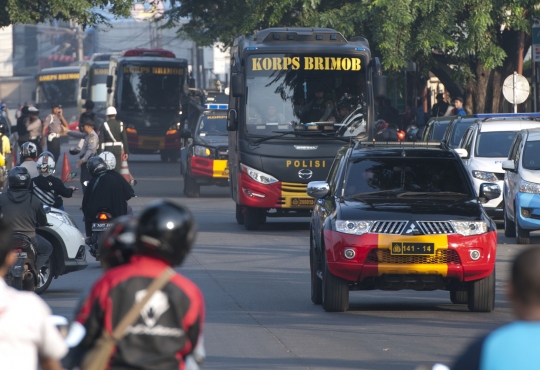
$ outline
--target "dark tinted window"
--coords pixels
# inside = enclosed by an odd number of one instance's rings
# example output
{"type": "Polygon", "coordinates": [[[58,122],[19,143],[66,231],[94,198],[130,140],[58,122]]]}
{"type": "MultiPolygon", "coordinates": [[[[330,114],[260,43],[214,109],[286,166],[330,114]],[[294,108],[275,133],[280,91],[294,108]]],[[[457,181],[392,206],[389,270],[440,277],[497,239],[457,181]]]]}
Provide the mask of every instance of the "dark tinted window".
{"type": "Polygon", "coordinates": [[[525,143],[524,153],[523,155],[522,162],[523,168],[531,170],[540,170],[540,141],[529,141],[525,143]]]}
{"type": "Polygon", "coordinates": [[[382,158],[380,159],[357,159],[350,163],[345,185],[345,196],[350,196],[361,193],[367,193],[390,190],[398,192],[431,192],[435,193],[448,192],[471,194],[464,171],[459,167],[460,163],[453,159],[395,158],[382,158]]]}
{"type": "Polygon", "coordinates": [[[439,141],[443,139],[444,135],[449,124],[449,121],[446,121],[442,122],[435,122],[432,134],[430,140],[435,141],[439,141]]]}
{"type": "Polygon", "coordinates": [[[517,132],[505,131],[507,132],[483,132],[478,134],[476,142],[475,156],[480,157],[508,157],[510,149],[517,132]]]}
{"type": "Polygon", "coordinates": [[[449,146],[453,148],[457,148],[459,146],[460,142],[464,135],[464,134],[468,127],[469,127],[474,123],[472,122],[462,122],[455,124],[453,127],[453,131],[451,134],[450,139],[449,146]]]}
{"type": "Polygon", "coordinates": [[[197,136],[228,136],[227,125],[227,119],[225,111],[223,114],[219,114],[205,115],[201,117],[197,130],[197,136]]]}

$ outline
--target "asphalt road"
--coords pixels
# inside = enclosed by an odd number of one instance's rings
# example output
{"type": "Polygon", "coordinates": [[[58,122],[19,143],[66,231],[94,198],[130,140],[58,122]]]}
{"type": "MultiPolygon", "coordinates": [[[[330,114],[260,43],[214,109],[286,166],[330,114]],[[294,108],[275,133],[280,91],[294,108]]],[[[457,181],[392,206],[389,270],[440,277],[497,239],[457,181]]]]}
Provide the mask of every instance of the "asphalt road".
{"type": "MultiPolygon", "coordinates": [[[[233,204],[227,188],[203,187],[199,199],[187,199],[182,192],[183,185],[178,164],[161,163],[158,156],[133,155],[130,159],[130,170],[138,181],[136,188],[138,197],[129,202],[137,214],[155,198],[167,198],[185,205],[191,209],[198,223],[199,233],[192,254],[179,271],[197,283],[205,297],[207,312],[205,331],[207,359],[204,369],[412,369],[418,365],[436,362],[448,363],[476,337],[512,319],[512,311],[504,293],[512,257],[525,247],[516,245],[499,231],[496,310],[491,313],[470,313],[465,306],[450,303],[448,292],[384,291],[351,291],[349,312],[343,313],[327,313],[310,302],[309,243],[309,219],[270,219],[260,231],[249,232],[236,223],[233,204]]],[[[85,270],[60,277],[53,282],[43,297],[55,313],[71,318],[81,296],[101,274],[100,266],[93,260],[85,270]]],[[[77,221],[83,231],[82,215],[79,209],[82,198],[81,193],[66,201],[66,209],[77,221]]],[[[532,242],[540,243],[537,236],[532,242]]]]}

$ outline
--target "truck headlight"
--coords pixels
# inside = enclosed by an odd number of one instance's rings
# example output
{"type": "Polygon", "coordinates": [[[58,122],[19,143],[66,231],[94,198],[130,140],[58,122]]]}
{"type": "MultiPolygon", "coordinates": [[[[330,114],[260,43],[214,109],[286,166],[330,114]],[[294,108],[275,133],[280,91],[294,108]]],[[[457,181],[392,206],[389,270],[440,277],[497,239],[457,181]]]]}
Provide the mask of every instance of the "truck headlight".
{"type": "Polygon", "coordinates": [[[203,146],[196,145],[193,149],[193,152],[195,156],[204,157],[211,157],[212,153],[211,149],[203,146]]]}
{"type": "Polygon", "coordinates": [[[360,235],[368,233],[374,221],[358,221],[340,220],[336,220],[336,230],[339,232],[349,234],[360,235]]]}
{"type": "Polygon", "coordinates": [[[521,180],[520,183],[519,187],[519,191],[525,193],[540,194],[540,184],[524,181],[526,180],[521,180]]]}
{"type": "Polygon", "coordinates": [[[451,221],[451,222],[456,233],[465,236],[469,236],[482,234],[487,232],[487,224],[483,221],[451,221]]]}
{"type": "Polygon", "coordinates": [[[243,164],[240,164],[242,172],[246,173],[249,176],[254,180],[262,184],[271,184],[277,182],[278,182],[278,180],[272,176],[263,172],[254,169],[250,167],[243,164]]]}
{"type": "Polygon", "coordinates": [[[487,182],[497,182],[498,180],[496,176],[493,172],[487,172],[474,170],[472,173],[473,177],[487,182]]]}

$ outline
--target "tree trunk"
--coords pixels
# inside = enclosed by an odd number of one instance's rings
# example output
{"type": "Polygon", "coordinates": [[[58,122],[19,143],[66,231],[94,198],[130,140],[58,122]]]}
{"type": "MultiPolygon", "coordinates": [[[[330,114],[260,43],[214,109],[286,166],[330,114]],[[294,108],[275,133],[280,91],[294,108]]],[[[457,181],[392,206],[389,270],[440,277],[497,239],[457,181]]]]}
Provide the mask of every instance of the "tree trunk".
{"type": "Polygon", "coordinates": [[[469,85],[472,85],[470,90],[473,94],[472,96],[468,96],[466,102],[473,105],[465,108],[468,113],[486,113],[486,98],[490,92],[490,81],[491,73],[489,70],[485,69],[483,63],[477,61],[475,70],[476,76],[476,81],[472,81],[469,85]]]}

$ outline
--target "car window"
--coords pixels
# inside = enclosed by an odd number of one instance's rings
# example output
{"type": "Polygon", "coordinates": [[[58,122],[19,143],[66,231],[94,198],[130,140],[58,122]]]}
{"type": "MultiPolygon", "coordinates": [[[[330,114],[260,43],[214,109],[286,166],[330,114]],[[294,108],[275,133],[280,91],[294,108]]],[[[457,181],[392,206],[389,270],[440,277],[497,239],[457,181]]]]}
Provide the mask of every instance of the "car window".
{"type": "Polygon", "coordinates": [[[472,143],[472,139],[474,132],[474,128],[470,127],[465,133],[460,143],[460,147],[464,149],[466,149],[470,156],[471,145],[472,143]]]}
{"type": "Polygon", "coordinates": [[[431,141],[438,141],[442,140],[447,129],[449,124],[449,121],[445,121],[441,122],[436,122],[434,123],[432,133],[430,138],[428,139],[431,141]]]}
{"type": "Polygon", "coordinates": [[[517,152],[519,149],[521,141],[521,135],[517,135],[510,149],[508,159],[513,160],[517,159],[516,158],[517,152]]]}
{"type": "Polygon", "coordinates": [[[221,114],[213,114],[205,115],[201,116],[197,129],[196,136],[228,136],[227,125],[227,118],[225,113],[221,114]]]}
{"type": "Polygon", "coordinates": [[[540,141],[526,141],[524,147],[523,153],[522,164],[523,168],[530,170],[540,170],[540,141]]]}
{"type": "Polygon", "coordinates": [[[352,160],[347,171],[344,196],[349,197],[362,194],[384,191],[436,193],[447,192],[463,193],[472,196],[465,173],[455,159],[435,158],[417,158],[394,158],[368,159],[364,158],[352,160]]]}
{"type": "Polygon", "coordinates": [[[449,145],[452,148],[457,148],[466,131],[473,123],[474,122],[460,122],[453,125],[453,131],[451,134],[449,145]]]}
{"type": "Polygon", "coordinates": [[[327,182],[330,186],[331,192],[333,195],[336,187],[336,181],[335,176],[339,167],[340,162],[342,157],[338,156],[333,162],[327,177],[327,182]]]}
{"type": "Polygon", "coordinates": [[[508,157],[511,145],[517,133],[517,132],[504,131],[500,132],[482,132],[477,135],[475,150],[475,157],[508,157]]]}

